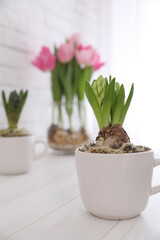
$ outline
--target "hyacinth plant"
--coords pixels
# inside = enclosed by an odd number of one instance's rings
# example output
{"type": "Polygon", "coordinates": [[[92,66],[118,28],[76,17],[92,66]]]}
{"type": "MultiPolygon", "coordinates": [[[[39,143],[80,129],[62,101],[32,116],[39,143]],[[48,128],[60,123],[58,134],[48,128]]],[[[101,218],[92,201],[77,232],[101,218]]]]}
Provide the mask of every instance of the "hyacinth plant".
{"type": "Polygon", "coordinates": [[[44,46],[39,54],[32,63],[36,67],[43,71],[51,71],[51,85],[53,101],[58,103],[59,118],[58,121],[63,128],[63,123],[61,107],[61,101],[64,101],[66,106],[66,111],[68,115],[69,119],[70,127],[71,129],[71,118],[73,109],[72,108],[73,101],[77,98],[78,99],[79,111],[80,118],[82,118],[80,106],[81,106],[80,102],[84,100],[84,88],[86,79],[90,81],[93,72],[105,64],[100,61],[100,56],[97,52],[91,45],[87,46],[83,46],[80,35],[74,34],[71,38],[67,39],[65,43],[62,44],[58,47],[54,46],[54,53],[51,52],[49,48],[44,46]]]}
{"type": "Polygon", "coordinates": [[[18,129],[17,127],[20,116],[25,103],[28,95],[28,90],[24,91],[22,90],[18,93],[14,89],[9,95],[8,101],[6,97],[5,91],[2,91],[2,96],[3,104],[8,122],[8,127],[9,128],[0,130],[0,136],[21,136],[26,135],[26,131],[23,129],[18,129]]]}
{"type": "Polygon", "coordinates": [[[104,77],[100,76],[95,80],[93,81],[91,85],[90,85],[88,81],[85,82],[85,91],[86,95],[95,115],[100,130],[105,127],[112,126],[116,124],[123,125],[126,115],[127,112],[131,102],[134,90],[134,86],[132,83],[129,94],[125,102],[125,91],[124,86],[122,83],[121,86],[118,82],[117,83],[115,78],[112,79],[110,75],[109,77],[109,81],[107,78],[102,78],[104,77]]]}

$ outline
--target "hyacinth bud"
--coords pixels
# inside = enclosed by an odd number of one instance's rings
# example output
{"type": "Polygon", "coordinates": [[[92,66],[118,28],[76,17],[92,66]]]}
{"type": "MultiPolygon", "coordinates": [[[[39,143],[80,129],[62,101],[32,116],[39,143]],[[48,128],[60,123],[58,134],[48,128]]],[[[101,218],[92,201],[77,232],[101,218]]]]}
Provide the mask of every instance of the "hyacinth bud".
{"type": "Polygon", "coordinates": [[[117,95],[120,89],[120,85],[117,81],[116,84],[116,91],[117,95]]]}
{"type": "Polygon", "coordinates": [[[20,98],[17,92],[16,91],[12,91],[10,95],[10,101],[12,101],[14,105],[14,108],[17,109],[20,102],[20,98]]]}
{"type": "Polygon", "coordinates": [[[97,80],[94,80],[92,84],[92,88],[94,92],[95,96],[96,94],[97,100],[100,106],[104,105],[103,104],[104,96],[107,83],[106,84],[106,79],[101,76],[99,76],[97,80]]]}

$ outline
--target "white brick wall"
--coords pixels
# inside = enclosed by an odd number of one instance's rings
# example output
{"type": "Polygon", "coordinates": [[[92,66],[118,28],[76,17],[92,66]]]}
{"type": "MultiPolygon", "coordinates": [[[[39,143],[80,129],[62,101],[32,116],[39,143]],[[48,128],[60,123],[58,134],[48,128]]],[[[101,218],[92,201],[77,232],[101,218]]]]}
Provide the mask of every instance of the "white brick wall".
{"type": "MultiPolygon", "coordinates": [[[[51,102],[50,77],[49,73],[45,73],[41,72],[32,66],[30,62],[37,54],[41,48],[42,45],[46,45],[52,48],[54,43],[58,45],[64,41],[66,37],[68,37],[75,32],[81,33],[84,41],[93,45],[103,51],[99,43],[101,43],[102,34],[100,34],[100,28],[102,8],[99,4],[104,1],[90,0],[18,0],[0,0],[0,92],[3,88],[7,92],[12,90],[29,89],[29,94],[28,99],[20,120],[20,126],[25,126],[35,134],[45,136],[46,134],[46,130],[51,120],[51,102]]],[[[6,127],[6,118],[1,103],[0,104],[0,127],[6,127]]],[[[106,54],[102,53],[103,57],[106,54]]]]}

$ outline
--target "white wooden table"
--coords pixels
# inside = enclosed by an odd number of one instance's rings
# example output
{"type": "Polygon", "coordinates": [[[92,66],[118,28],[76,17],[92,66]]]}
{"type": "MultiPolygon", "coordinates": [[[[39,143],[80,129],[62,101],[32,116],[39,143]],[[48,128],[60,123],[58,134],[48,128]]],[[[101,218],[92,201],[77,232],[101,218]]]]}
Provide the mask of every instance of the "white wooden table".
{"type": "MultiPolygon", "coordinates": [[[[0,240],[4,239],[15,240],[103,240],[160,240],[160,193],[151,197],[147,207],[139,217],[133,219],[120,221],[111,221],[97,218],[88,213],[83,206],[79,193],[79,189],[77,180],[74,156],[57,156],[48,152],[46,157],[34,163],[32,170],[27,174],[15,176],[0,176],[0,240]]],[[[154,173],[154,184],[160,182],[160,169],[157,168],[154,173]]]]}

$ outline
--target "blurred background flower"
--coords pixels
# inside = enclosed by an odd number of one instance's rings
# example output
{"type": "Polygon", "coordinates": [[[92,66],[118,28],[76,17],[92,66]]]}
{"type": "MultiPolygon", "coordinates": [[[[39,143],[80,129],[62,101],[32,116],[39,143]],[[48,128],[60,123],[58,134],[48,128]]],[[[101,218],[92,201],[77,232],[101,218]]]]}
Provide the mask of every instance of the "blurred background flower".
{"type": "Polygon", "coordinates": [[[56,59],[55,55],[50,52],[49,48],[44,46],[39,54],[35,59],[36,60],[32,61],[32,64],[38,68],[43,71],[49,71],[54,69],[56,65],[56,59]]]}
{"type": "Polygon", "coordinates": [[[32,63],[35,66],[41,70],[44,71],[50,70],[51,74],[51,86],[53,101],[53,116],[51,124],[48,131],[48,137],[49,145],[56,150],[60,149],[64,151],[66,148],[67,152],[69,149],[73,151],[79,146],[85,143],[88,139],[86,128],[86,116],[84,106],[81,104],[84,100],[85,79],[90,82],[93,72],[103,66],[105,64],[100,62],[100,55],[96,51],[91,45],[84,47],[81,43],[81,36],[78,34],[74,34],[68,39],[66,39],[66,42],[54,47],[54,53],[51,53],[47,47],[43,46],[39,54],[32,63]],[[74,118],[75,112],[79,112],[76,118],[74,118]],[[55,116],[56,111],[59,113],[55,116]]]}

